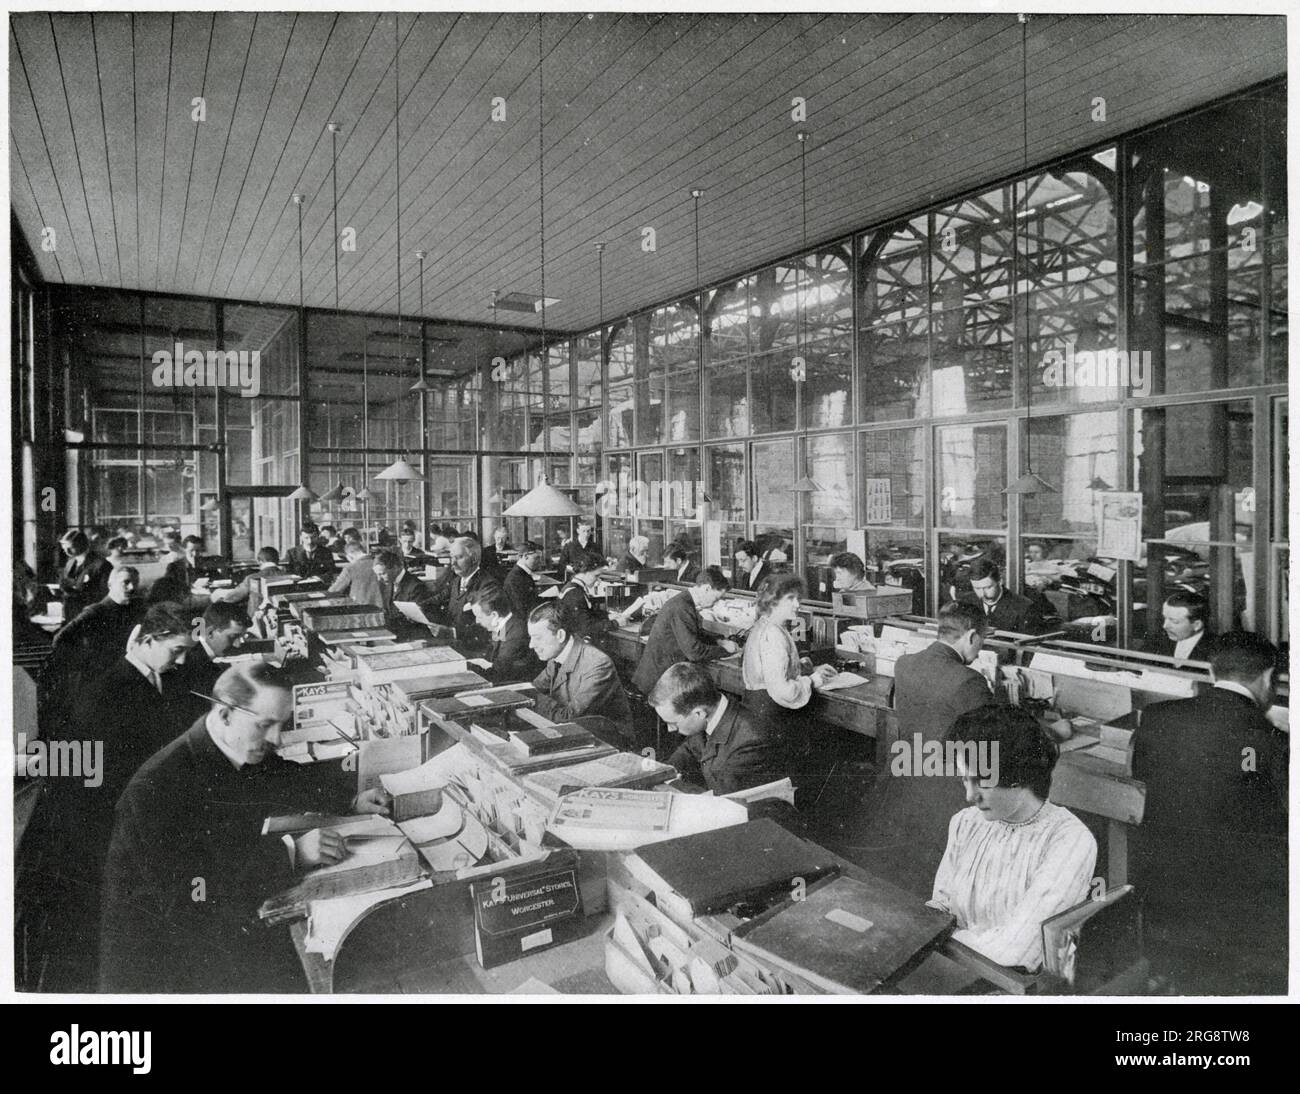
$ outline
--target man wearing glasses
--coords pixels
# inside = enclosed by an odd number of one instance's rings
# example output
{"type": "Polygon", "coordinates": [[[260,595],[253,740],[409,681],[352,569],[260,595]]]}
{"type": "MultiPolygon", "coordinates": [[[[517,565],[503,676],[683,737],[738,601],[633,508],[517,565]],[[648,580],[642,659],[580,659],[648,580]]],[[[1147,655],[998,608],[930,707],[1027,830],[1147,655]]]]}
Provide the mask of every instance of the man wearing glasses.
{"type": "Polygon", "coordinates": [[[387,796],[377,789],[348,801],[353,778],[329,764],[302,768],[273,755],[280,736],[292,716],[291,687],[276,668],[261,662],[231,667],[217,680],[209,709],[184,734],[151,757],[134,776],[119,800],[106,870],[100,988],[112,992],[279,992],[304,990],[305,983],[286,932],[261,924],[256,911],[263,900],[291,886],[296,872],[339,861],[345,853],[342,837],[329,829],[316,829],[294,838],[261,836],[266,817],[312,811],[330,814],[387,812],[387,796]]]}

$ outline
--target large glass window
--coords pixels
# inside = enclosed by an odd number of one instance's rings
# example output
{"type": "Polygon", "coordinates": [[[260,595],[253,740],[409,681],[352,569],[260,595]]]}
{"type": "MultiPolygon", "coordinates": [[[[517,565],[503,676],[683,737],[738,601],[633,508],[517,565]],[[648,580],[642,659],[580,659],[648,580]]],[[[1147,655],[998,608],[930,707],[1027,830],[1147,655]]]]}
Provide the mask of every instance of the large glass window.
{"type": "Polygon", "coordinates": [[[1254,424],[1251,401],[1196,403],[1132,411],[1134,483],[1143,493],[1143,536],[1148,557],[1136,567],[1134,590],[1134,639],[1149,641],[1159,633],[1163,600],[1177,589],[1203,596],[1209,607],[1209,629],[1216,633],[1240,627],[1252,631],[1258,626],[1253,546],[1256,507],[1253,471],[1254,424]]]}
{"type": "Polygon", "coordinates": [[[832,578],[827,564],[833,555],[847,549],[849,531],[853,527],[855,496],[855,466],[852,433],[809,436],[804,443],[804,465],[807,475],[821,488],[814,492],[802,494],[802,526],[804,546],[804,578],[811,596],[825,600],[830,598],[832,578]]]}
{"type": "Polygon", "coordinates": [[[1003,187],[965,199],[933,213],[930,247],[932,294],[931,350],[934,414],[954,415],[1009,406],[1011,401],[1013,329],[1011,288],[1013,235],[1010,212],[1010,187],[1003,187]]]}
{"type": "Polygon", "coordinates": [[[1266,196],[1265,177],[1283,170],[1285,131],[1276,91],[1240,98],[1147,132],[1132,143],[1130,187],[1134,195],[1134,343],[1152,356],[1154,393],[1177,393],[1281,381],[1285,377],[1284,354],[1266,352],[1276,341],[1277,316],[1273,312],[1275,265],[1282,239],[1276,228],[1286,223],[1285,196],[1271,182],[1266,196]]]}

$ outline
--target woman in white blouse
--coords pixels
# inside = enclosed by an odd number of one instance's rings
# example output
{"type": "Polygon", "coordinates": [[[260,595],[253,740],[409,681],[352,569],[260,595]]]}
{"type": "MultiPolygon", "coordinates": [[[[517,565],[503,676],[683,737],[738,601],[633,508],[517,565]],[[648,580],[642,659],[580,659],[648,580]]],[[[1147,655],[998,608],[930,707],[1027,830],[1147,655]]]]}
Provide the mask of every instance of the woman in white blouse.
{"type": "Polygon", "coordinates": [[[794,575],[770,575],[759,586],[756,598],[756,620],[745,642],[742,665],[745,706],[757,717],[782,728],[805,725],[808,720],[808,706],[814,689],[822,686],[837,672],[833,666],[823,665],[808,673],[803,673],[796,645],[787,627],[796,619],[804,589],[802,580],[794,575]]]}
{"type": "Polygon", "coordinates": [[[1044,920],[1081,902],[1087,897],[1098,851],[1093,835],[1071,812],[1046,800],[1059,749],[1027,711],[997,704],[968,711],[954,723],[947,740],[961,744],[952,750],[970,805],[951,818],[946,850],[936,874],[931,905],[949,911],[958,920],[954,938],[999,964],[1037,971],[1043,962],[1041,927],[1044,920]],[[980,770],[990,772],[990,778],[979,779],[980,770]]]}

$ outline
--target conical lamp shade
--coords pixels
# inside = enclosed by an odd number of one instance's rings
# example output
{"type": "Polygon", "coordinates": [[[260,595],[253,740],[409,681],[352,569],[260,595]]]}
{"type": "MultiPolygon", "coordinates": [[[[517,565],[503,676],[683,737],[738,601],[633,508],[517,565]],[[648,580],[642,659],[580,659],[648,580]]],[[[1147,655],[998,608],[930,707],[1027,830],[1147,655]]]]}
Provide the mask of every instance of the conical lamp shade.
{"type": "Polygon", "coordinates": [[[355,500],[365,501],[372,497],[372,493],[367,486],[363,486],[360,490],[356,491],[353,496],[355,500]]]}
{"type": "Polygon", "coordinates": [[[330,503],[341,501],[344,497],[344,486],[341,482],[321,496],[319,500],[330,503]]]}
{"type": "Polygon", "coordinates": [[[1096,491],[1110,492],[1116,488],[1100,477],[1094,477],[1088,485],[1088,489],[1096,491]]]}
{"type": "Polygon", "coordinates": [[[574,501],[549,484],[546,478],[543,474],[535,487],[504,511],[502,515],[510,517],[553,517],[557,518],[581,516],[583,511],[574,501]]]}
{"type": "Polygon", "coordinates": [[[424,481],[423,475],[412,467],[405,459],[400,458],[383,471],[376,475],[376,480],[389,481],[397,481],[420,482],[424,481]]]}
{"type": "Polygon", "coordinates": [[[434,390],[426,381],[425,377],[422,375],[409,389],[410,393],[424,392],[434,390]]]}
{"type": "Polygon", "coordinates": [[[1027,471],[1002,492],[1010,494],[1034,494],[1045,491],[1052,492],[1058,492],[1056,488],[1031,471],[1027,471]]]}
{"type": "Polygon", "coordinates": [[[301,485],[288,496],[288,500],[299,501],[316,501],[318,496],[305,485],[301,485]]]}
{"type": "Polygon", "coordinates": [[[792,492],[801,493],[810,493],[821,492],[821,488],[811,477],[805,476],[801,478],[790,488],[792,492]]]}

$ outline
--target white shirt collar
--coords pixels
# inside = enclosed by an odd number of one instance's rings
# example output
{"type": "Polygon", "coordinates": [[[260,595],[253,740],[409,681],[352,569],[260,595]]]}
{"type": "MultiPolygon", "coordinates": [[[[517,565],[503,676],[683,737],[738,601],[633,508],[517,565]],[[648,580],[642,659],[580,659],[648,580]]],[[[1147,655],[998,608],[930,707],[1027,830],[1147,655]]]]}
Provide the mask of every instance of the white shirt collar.
{"type": "Polygon", "coordinates": [[[713,714],[707,723],[705,729],[706,736],[711,736],[720,722],[728,707],[727,695],[723,694],[718,705],[713,714]]]}
{"type": "Polygon", "coordinates": [[[467,575],[459,579],[463,585],[468,583],[479,570],[479,567],[477,567],[467,575]]]}
{"type": "Polygon", "coordinates": [[[1185,660],[1190,658],[1193,650],[1205,632],[1200,631],[1195,634],[1185,639],[1179,641],[1175,643],[1174,652],[1175,659],[1180,659],[1185,660]]]}
{"type": "Polygon", "coordinates": [[[500,622],[494,633],[495,637],[499,638],[503,635],[508,623],[513,617],[513,611],[500,619],[500,622]]]}
{"type": "Polygon", "coordinates": [[[1256,697],[1253,694],[1246,686],[1236,681],[1226,680],[1214,682],[1214,688],[1220,689],[1241,695],[1249,699],[1252,703],[1257,705],[1256,697]]]}
{"type": "Polygon", "coordinates": [[[213,731],[210,720],[215,716],[215,711],[210,711],[205,721],[205,728],[213,742],[221,753],[228,759],[237,770],[241,769],[244,765],[243,759],[228,746],[221,738],[219,734],[213,731]]]}

